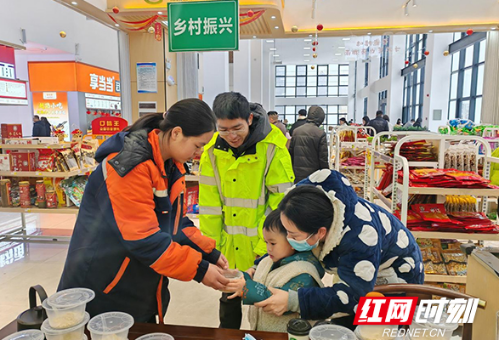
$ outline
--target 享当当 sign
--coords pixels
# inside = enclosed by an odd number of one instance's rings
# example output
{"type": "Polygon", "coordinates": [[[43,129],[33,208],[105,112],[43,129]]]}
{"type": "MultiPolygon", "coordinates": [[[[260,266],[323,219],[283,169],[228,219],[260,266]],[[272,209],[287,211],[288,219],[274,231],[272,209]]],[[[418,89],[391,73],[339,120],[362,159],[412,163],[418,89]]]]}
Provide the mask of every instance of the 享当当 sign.
{"type": "Polygon", "coordinates": [[[218,51],[237,50],[239,43],[239,25],[238,0],[221,0],[217,1],[191,2],[168,3],[169,39],[169,48],[170,52],[204,51],[218,51]]]}

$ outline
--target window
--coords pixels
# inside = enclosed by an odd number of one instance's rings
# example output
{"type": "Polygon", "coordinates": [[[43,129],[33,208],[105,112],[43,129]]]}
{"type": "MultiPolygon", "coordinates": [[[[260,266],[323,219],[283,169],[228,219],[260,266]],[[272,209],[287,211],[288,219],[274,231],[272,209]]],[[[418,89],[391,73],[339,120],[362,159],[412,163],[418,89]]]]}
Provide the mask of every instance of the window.
{"type": "MultiPolygon", "coordinates": [[[[481,40],[470,46],[452,54],[451,75],[451,80],[449,98],[449,119],[456,118],[469,119],[480,124],[481,116],[481,109],[483,89],[484,71],[485,58],[486,40],[481,40]]],[[[466,37],[466,33],[455,33],[454,38],[454,42],[462,38],[466,37]]]]}
{"type": "Polygon", "coordinates": [[[384,115],[386,112],[387,99],[388,91],[386,90],[384,91],[379,92],[378,97],[378,110],[382,111],[384,115]]]}
{"type": "Polygon", "coordinates": [[[275,84],[275,97],[295,98],[306,97],[344,97],[348,96],[349,74],[349,64],[330,64],[328,65],[280,65],[276,66],[275,84]]]}
{"type": "Polygon", "coordinates": [[[379,77],[380,79],[385,77],[388,76],[389,56],[389,47],[390,37],[388,36],[384,36],[382,37],[383,41],[383,47],[382,52],[380,58],[380,73],[379,77]]]}
{"type": "MultiPolygon", "coordinates": [[[[403,100],[402,121],[405,122],[422,117],[422,113],[424,94],[424,87],[425,69],[423,65],[416,69],[411,69],[404,75],[404,93],[403,100]]],[[[411,65],[425,58],[424,52],[426,49],[426,34],[416,34],[414,35],[408,35],[406,39],[406,59],[411,65]]]]}
{"type": "Polygon", "coordinates": [[[364,87],[367,87],[369,83],[369,63],[367,62],[365,62],[365,72],[364,87]]]}
{"type": "MultiPolygon", "coordinates": [[[[325,113],[325,119],[323,125],[327,133],[329,130],[329,126],[334,126],[339,125],[339,118],[347,118],[347,113],[348,109],[346,105],[318,105],[322,107],[325,113]]],[[[311,106],[289,105],[285,105],[283,106],[276,106],[275,108],[279,115],[279,119],[283,121],[286,119],[288,120],[288,124],[292,124],[297,121],[298,115],[298,110],[304,109],[308,110],[311,106]]]]}
{"type": "Polygon", "coordinates": [[[406,39],[406,61],[409,61],[409,64],[413,65],[412,64],[424,58],[424,53],[426,50],[426,44],[427,34],[416,34],[414,35],[408,35],[406,39]]]}
{"type": "Polygon", "coordinates": [[[364,116],[367,116],[368,110],[368,97],[365,97],[364,100],[364,109],[363,107],[364,111],[363,109],[364,116]]]}

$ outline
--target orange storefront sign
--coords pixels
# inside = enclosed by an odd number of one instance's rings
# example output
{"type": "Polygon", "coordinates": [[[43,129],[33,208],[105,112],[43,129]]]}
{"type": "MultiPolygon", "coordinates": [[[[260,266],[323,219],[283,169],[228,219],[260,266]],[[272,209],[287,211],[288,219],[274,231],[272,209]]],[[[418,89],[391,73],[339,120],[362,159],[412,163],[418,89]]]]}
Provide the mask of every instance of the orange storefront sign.
{"type": "Polygon", "coordinates": [[[49,91],[56,92],[70,92],[74,91],[113,96],[120,96],[120,82],[119,73],[77,62],[68,61],[66,62],[28,62],[30,88],[31,92],[45,92],[49,91]]]}

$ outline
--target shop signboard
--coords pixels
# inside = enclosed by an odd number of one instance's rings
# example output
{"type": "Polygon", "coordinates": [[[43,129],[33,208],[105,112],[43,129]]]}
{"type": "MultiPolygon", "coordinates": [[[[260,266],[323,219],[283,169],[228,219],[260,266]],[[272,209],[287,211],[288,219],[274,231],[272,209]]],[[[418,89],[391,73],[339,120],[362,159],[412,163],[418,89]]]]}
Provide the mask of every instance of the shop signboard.
{"type": "Polygon", "coordinates": [[[169,48],[170,52],[208,51],[219,51],[238,50],[239,44],[239,8],[237,0],[221,0],[217,1],[191,2],[168,3],[169,33],[169,48]]]}
{"type": "Polygon", "coordinates": [[[12,64],[7,63],[3,62],[0,62],[0,78],[16,79],[15,78],[15,66],[12,64]]]}
{"type": "Polygon", "coordinates": [[[92,121],[92,135],[106,135],[110,136],[120,132],[129,125],[126,119],[116,117],[105,117],[101,118],[97,118],[92,121]]]}
{"type": "Polygon", "coordinates": [[[40,117],[46,117],[50,124],[55,127],[63,125],[62,129],[66,135],[66,140],[70,141],[70,128],[69,119],[68,100],[66,92],[32,92],[33,100],[33,105],[34,115],[38,115],[40,117]]]}
{"type": "Polygon", "coordinates": [[[27,91],[26,82],[22,81],[13,80],[7,79],[0,79],[0,104],[24,105],[28,105],[27,95],[27,91]]]}

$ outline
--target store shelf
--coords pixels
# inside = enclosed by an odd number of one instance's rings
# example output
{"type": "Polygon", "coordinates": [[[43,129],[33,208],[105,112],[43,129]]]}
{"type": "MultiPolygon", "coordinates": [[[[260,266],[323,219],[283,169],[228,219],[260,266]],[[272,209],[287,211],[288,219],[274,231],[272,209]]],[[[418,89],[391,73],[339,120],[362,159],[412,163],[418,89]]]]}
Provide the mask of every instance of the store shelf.
{"type": "Polygon", "coordinates": [[[346,166],[340,165],[340,170],[365,170],[365,166],[364,165],[362,166],[346,166]]]}
{"type": "Polygon", "coordinates": [[[188,176],[185,176],[185,180],[188,181],[199,182],[199,176],[190,175],[186,175],[188,176]]]}
{"type": "Polygon", "coordinates": [[[467,233],[445,232],[416,231],[411,231],[412,235],[416,238],[439,239],[447,239],[470,240],[495,241],[499,241],[499,234],[489,234],[467,233]]]}
{"type": "Polygon", "coordinates": [[[78,214],[79,209],[75,206],[67,208],[46,209],[43,209],[35,207],[30,208],[12,207],[0,207],[0,213],[4,212],[5,213],[31,213],[36,214],[40,213],[51,214],[71,214],[75,215],[78,214]]]}
{"type": "MultiPolygon", "coordinates": [[[[499,197],[499,189],[489,189],[485,188],[481,189],[459,188],[450,188],[428,187],[408,187],[408,194],[437,195],[469,195],[476,196],[495,197],[499,197]]],[[[397,187],[402,188],[402,184],[398,184],[397,187]]]]}
{"type": "Polygon", "coordinates": [[[429,274],[425,274],[425,282],[438,282],[453,283],[457,283],[466,284],[466,281],[467,277],[465,276],[461,276],[443,275],[429,274]]]}
{"type": "Polygon", "coordinates": [[[0,144],[0,148],[8,150],[29,149],[33,150],[38,149],[64,149],[71,148],[71,144],[67,143],[69,144],[0,144]]]}
{"type": "Polygon", "coordinates": [[[54,178],[66,178],[80,175],[84,175],[96,169],[93,166],[92,168],[80,169],[69,172],[42,172],[38,171],[34,172],[28,172],[18,171],[20,172],[12,171],[0,171],[0,176],[5,177],[37,177],[41,178],[45,177],[54,178]]]}
{"type": "Polygon", "coordinates": [[[393,158],[385,154],[381,153],[377,151],[370,150],[372,157],[378,158],[382,160],[387,163],[393,164],[393,158]]]}
{"type": "Polygon", "coordinates": [[[392,200],[386,197],[377,189],[373,187],[373,188],[370,189],[374,192],[375,198],[376,198],[380,199],[387,207],[391,208],[392,204],[392,200]]]}

